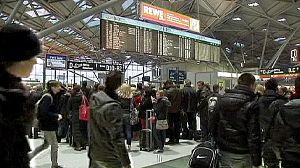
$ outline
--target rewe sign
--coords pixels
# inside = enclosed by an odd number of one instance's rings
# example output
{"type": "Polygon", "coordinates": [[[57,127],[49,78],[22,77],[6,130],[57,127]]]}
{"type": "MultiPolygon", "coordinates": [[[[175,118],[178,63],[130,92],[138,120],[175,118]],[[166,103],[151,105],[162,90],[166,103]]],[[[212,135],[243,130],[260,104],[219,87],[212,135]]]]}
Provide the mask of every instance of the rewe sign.
{"type": "Polygon", "coordinates": [[[184,15],[165,9],[161,8],[142,2],[141,1],[140,10],[140,18],[145,20],[149,20],[155,22],[161,23],[163,24],[172,26],[193,31],[198,32],[200,32],[200,21],[192,18],[188,16],[184,15]]]}

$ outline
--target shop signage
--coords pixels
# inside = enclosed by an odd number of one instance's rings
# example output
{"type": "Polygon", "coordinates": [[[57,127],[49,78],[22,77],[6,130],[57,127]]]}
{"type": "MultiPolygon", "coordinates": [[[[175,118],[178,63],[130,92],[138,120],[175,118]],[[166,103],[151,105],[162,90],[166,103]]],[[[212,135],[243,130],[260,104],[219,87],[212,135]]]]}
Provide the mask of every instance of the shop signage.
{"type": "Polygon", "coordinates": [[[300,57],[299,50],[298,49],[294,49],[292,50],[291,51],[291,58],[290,56],[291,60],[291,63],[299,63],[300,62],[300,58],[298,57],[300,57]]]}
{"type": "Polygon", "coordinates": [[[165,9],[161,8],[142,2],[141,1],[140,10],[140,18],[143,19],[152,21],[168,25],[176,27],[193,31],[198,32],[200,32],[200,21],[196,19],[194,19],[188,16],[165,9]]]}
{"type": "Polygon", "coordinates": [[[67,56],[63,55],[53,54],[46,54],[46,68],[55,69],[66,69],[67,63],[67,56]]]}
{"type": "Polygon", "coordinates": [[[80,70],[95,71],[123,71],[123,65],[117,65],[107,64],[97,63],[83,62],[69,61],[68,64],[68,69],[80,70]]]}

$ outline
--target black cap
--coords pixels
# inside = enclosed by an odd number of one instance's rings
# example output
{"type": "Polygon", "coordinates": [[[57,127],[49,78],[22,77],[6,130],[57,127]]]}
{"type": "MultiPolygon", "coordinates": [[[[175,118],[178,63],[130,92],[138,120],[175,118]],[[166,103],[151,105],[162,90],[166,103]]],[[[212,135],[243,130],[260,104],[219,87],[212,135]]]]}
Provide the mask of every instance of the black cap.
{"type": "Polygon", "coordinates": [[[31,30],[26,27],[16,24],[6,24],[0,31],[0,61],[3,62],[16,62],[28,60],[37,55],[41,52],[41,46],[40,42],[38,38],[31,30]]]}

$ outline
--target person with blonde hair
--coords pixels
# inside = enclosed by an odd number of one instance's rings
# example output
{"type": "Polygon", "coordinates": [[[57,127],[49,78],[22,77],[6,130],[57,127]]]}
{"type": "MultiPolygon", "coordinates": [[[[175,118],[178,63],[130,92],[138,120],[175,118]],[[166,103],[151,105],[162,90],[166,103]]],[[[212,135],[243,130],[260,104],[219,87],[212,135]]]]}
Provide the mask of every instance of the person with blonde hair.
{"type": "Polygon", "coordinates": [[[257,84],[255,89],[255,93],[259,96],[262,96],[264,93],[265,89],[263,85],[259,84],[257,84]]]}
{"type": "Polygon", "coordinates": [[[124,133],[126,136],[126,141],[128,149],[130,152],[131,148],[132,132],[130,119],[131,113],[133,110],[133,94],[131,86],[127,84],[123,84],[117,89],[118,97],[119,95],[119,100],[121,104],[121,108],[123,109],[123,127],[124,133]]]}

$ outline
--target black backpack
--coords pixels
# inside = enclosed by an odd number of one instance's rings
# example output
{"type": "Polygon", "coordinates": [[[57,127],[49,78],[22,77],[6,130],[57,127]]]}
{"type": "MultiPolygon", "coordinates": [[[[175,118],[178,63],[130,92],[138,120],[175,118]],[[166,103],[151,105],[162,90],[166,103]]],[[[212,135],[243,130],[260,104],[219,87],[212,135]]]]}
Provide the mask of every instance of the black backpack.
{"type": "Polygon", "coordinates": [[[190,157],[189,164],[190,168],[217,168],[218,166],[218,159],[219,157],[218,150],[214,142],[212,141],[204,141],[206,142],[202,142],[193,149],[190,157]]]}

